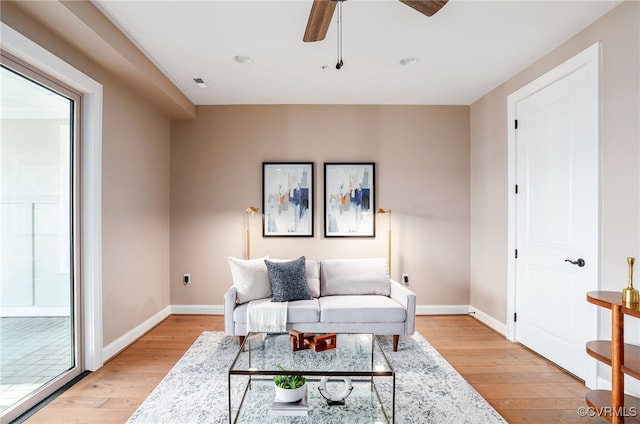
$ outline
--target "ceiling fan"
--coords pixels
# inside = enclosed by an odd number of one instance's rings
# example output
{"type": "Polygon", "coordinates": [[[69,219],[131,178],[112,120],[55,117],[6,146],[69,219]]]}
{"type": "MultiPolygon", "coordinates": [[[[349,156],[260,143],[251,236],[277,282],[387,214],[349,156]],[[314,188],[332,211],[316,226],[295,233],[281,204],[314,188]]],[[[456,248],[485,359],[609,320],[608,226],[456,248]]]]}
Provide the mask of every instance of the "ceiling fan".
{"type": "MultiPolygon", "coordinates": [[[[312,6],[303,38],[304,42],[322,41],[326,36],[327,31],[332,19],[337,3],[345,0],[314,0],[312,6]]],[[[449,0],[398,0],[427,16],[431,16],[438,12],[449,0]]]]}

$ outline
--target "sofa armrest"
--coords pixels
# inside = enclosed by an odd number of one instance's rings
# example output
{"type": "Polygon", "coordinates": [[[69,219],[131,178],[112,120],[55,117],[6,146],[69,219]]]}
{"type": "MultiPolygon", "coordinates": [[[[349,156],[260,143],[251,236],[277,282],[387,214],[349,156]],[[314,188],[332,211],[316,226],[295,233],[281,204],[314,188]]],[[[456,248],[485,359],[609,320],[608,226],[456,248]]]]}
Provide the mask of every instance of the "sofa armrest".
{"type": "Polygon", "coordinates": [[[230,336],[235,336],[235,326],[233,318],[233,313],[236,306],[237,290],[235,286],[231,286],[224,294],[224,321],[225,335],[230,336]]]}
{"type": "Polygon", "coordinates": [[[405,325],[405,335],[412,335],[415,330],[416,304],[416,295],[411,290],[394,280],[390,280],[391,286],[390,297],[405,307],[407,315],[405,325]]]}

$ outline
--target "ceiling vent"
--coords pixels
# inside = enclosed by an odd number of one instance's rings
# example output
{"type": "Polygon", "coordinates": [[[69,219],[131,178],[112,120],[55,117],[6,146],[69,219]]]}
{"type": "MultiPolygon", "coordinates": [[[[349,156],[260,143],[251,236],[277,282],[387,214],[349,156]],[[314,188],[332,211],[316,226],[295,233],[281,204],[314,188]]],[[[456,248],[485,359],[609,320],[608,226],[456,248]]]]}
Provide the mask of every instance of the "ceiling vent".
{"type": "Polygon", "coordinates": [[[203,79],[201,78],[193,78],[193,80],[198,87],[203,88],[207,88],[207,86],[203,79]]]}

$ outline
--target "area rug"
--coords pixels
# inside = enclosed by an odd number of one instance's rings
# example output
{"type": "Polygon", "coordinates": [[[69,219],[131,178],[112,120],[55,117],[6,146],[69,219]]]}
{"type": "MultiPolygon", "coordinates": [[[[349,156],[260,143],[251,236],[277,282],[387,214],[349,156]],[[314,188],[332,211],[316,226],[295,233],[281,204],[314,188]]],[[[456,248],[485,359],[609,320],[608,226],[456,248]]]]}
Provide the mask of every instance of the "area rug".
{"type": "MultiPolygon", "coordinates": [[[[503,419],[444,359],[418,332],[412,336],[402,337],[397,352],[392,352],[392,337],[381,337],[380,342],[396,373],[396,394],[395,423],[420,424],[505,423],[503,419]]],[[[237,338],[226,337],[220,332],[204,332],[128,420],[128,424],[173,424],[228,423],[227,370],[238,350],[237,338]]],[[[271,417],[263,414],[250,422],[284,422],[281,417],[271,417]]],[[[288,422],[309,422],[310,417],[287,417],[288,422]]],[[[335,421],[328,415],[322,415],[322,424],[335,421]]],[[[370,421],[363,415],[356,422],[380,422],[377,418],[370,421]]],[[[345,424],[342,419],[336,417],[335,422],[345,424]]],[[[234,399],[242,394],[233,392],[234,399]]]]}

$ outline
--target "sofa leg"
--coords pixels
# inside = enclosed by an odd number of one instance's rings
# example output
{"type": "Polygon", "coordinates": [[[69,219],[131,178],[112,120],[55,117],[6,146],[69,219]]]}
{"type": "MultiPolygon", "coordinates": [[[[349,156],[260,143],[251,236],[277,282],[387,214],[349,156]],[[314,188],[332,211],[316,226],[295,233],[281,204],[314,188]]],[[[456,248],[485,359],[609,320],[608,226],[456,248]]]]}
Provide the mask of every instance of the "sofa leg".
{"type": "Polygon", "coordinates": [[[397,352],[399,339],[399,335],[393,335],[393,351],[396,352],[397,352]]]}
{"type": "Polygon", "coordinates": [[[242,345],[245,339],[245,336],[239,336],[239,342],[240,346],[242,345]]]}

